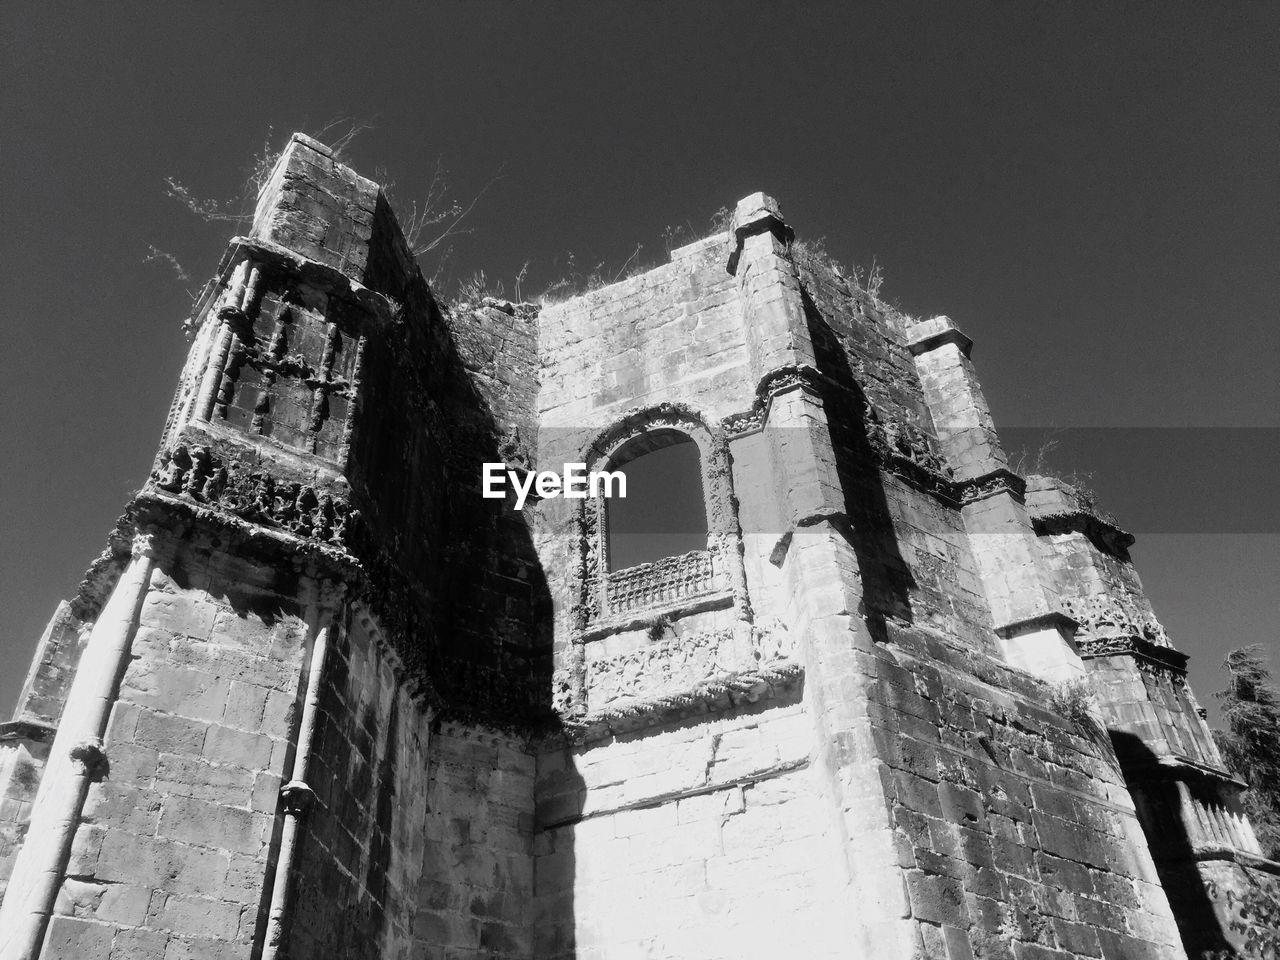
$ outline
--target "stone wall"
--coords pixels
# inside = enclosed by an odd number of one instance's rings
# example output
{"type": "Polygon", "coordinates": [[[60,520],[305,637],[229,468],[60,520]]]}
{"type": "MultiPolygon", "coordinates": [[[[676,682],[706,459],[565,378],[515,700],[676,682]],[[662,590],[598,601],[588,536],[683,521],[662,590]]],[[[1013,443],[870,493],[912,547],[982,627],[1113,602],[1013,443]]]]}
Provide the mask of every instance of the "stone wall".
{"type": "Polygon", "coordinates": [[[1043,686],[991,659],[974,655],[963,659],[947,644],[918,631],[894,633],[892,645],[874,654],[876,719],[872,722],[893,780],[888,792],[912,910],[928,956],[1016,957],[1033,956],[1179,957],[1180,943],[1167,902],[1105,731],[1091,717],[1072,722],[1046,706],[1043,686]]]}
{"type": "Polygon", "coordinates": [[[282,769],[288,748],[306,627],[300,618],[297,580],[292,574],[190,546],[161,562],[152,577],[104,745],[110,768],[90,789],[47,937],[46,956],[146,959],[183,955],[236,956],[247,950],[258,921],[282,769]]]}
{"type": "Polygon", "coordinates": [[[537,906],[534,956],[548,958],[606,956],[669,958],[786,955],[839,956],[849,936],[838,919],[847,879],[839,844],[833,841],[830,809],[823,801],[820,781],[809,769],[813,725],[801,704],[763,704],[572,748],[548,749],[538,757],[537,822],[534,842],[537,906]]]}
{"type": "Polygon", "coordinates": [[[462,960],[513,960],[531,957],[534,874],[532,854],[532,809],[535,761],[525,739],[482,727],[444,722],[433,736],[426,795],[428,814],[421,845],[415,941],[424,956],[444,955],[462,960]]]}
{"type": "Polygon", "coordinates": [[[429,732],[430,714],[404,689],[404,669],[379,636],[374,622],[357,608],[344,617],[326,664],[316,734],[305,777],[316,798],[305,816],[304,834],[298,850],[289,949],[293,956],[335,955],[357,960],[399,956],[413,946],[423,843],[428,814],[427,768],[434,745],[429,732]]]}

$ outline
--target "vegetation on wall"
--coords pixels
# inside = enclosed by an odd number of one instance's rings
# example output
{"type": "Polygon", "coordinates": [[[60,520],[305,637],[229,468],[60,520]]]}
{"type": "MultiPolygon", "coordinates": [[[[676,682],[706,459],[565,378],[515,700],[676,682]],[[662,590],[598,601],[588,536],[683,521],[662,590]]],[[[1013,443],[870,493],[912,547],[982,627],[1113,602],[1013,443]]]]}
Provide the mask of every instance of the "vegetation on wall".
{"type": "Polygon", "coordinates": [[[1224,727],[1214,733],[1225,762],[1250,784],[1242,799],[1265,855],[1272,859],[1280,858],[1280,693],[1273,680],[1262,645],[1257,644],[1231,651],[1222,666],[1228,675],[1228,687],[1216,695],[1221,703],[1224,727]]]}

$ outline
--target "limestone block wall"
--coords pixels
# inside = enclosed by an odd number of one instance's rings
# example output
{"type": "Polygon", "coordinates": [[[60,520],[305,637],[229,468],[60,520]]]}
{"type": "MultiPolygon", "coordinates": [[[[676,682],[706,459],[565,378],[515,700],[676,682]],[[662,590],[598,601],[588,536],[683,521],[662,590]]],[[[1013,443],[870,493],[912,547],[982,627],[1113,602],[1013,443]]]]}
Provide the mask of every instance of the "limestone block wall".
{"type": "Polygon", "coordinates": [[[379,638],[376,623],[359,608],[348,609],[326,662],[316,735],[305,778],[316,794],[308,811],[296,860],[296,878],[289,924],[290,950],[293,956],[336,955],[357,960],[401,956],[413,948],[427,816],[427,770],[431,751],[430,714],[404,687],[402,665],[379,638]]]}
{"type": "Polygon", "coordinates": [[[541,956],[532,952],[534,869],[532,843],[535,761],[526,738],[483,727],[444,722],[432,737],[426,794],[427,817],[419,856],[420,878],[416,886],[417,910],[413,935],[421,956],[442,955],[467,960],[511,960],[541,956]]]}
{"type": "Polygon", "coordinates": [[[51,731],[20,722],[0,724],[0,899],[5,894],[18,852],[27,833],[33,803],[47,762],[52,736],[51,731]]]}
{"type": "Polygon", "coordinates": [[[59,605],[39,641],[27,679],[19,696],[14,719],[57,725],[74,672],[88,635],[82,616],[77,616],[71,603],[63,601],[59,605]]]}
{"type": "Polygon", "coordinates": [[[906,342],[906,321],[900,314],[866,294],[857,284],[837,271],[833,264],[807,253],[803,245],[798,243],[793,254],[802,292],[806,326],[812,338],[818,369],[861,394],[861,402],[932,431],[932,416],[925,402],[923,388],[906,342]]]}
{"type": "MultiPolygon", "coordinates": [[[[982,524],[961,514],[960,490],[937,441],[902,319],[861,296],[824,264],[791,265],[774,220],[773,236],[747,239],[737,303],[727,297],[715,241],[655,272],[542,312],[541,342],[555,360],[543,378],[541,455],[578,450],[625,411],[659,402],[681,402],[727,428],[750,604],[757,626],[776,616],[808,671],[799,704],[771,689],[753,716],[794,713],[795,737],[809,763],[775,775],[804,784],[795,794],[822,814],[825,848],[835,861],[822,895],[824,930],[854,902],[864,907],[840,944],[809,944],[812,955],[842,955],[854,943],[892,955],[912,947],[929,956],[1181,956],[1177,931],[1108,741],[1044,709],[1048,688],[1003,663],[992,627],[991,600],[972,551],[982,524]],[[763,403],[772,413],[759,436],[760,407],[746,373],[766,355],[812,357],[817,375],[796,371],[807,392],[778,393],[763,403]],[[679,354],[680,373],[645,358],[680,352],[679,332],[706,302],[709,322],[725,328],[718,348],[679,354]],[[842,510],[849,519],[821,534],[787,528],[806,510],[842,510]],[[628,355],[638,337],[666,321],[673,332],[628,355]],[[834,504],[801,488],[836,479],[834,504]],[[717,390],[726,363],[735,377],[717,390]]],[[[651,730],[542,755],[538,765],[538,947],[554,957],[584,950],[717,954],[692,931],[716,928],[745,956],[767,956],[770,934],[746,922],[753,935],[739,940],[695,908],[709,869],[665,863],[667,886],[645,887],[634,875],[676,835],[695,863],[709,864],[729,841],[723,829],[700,831],[680,820],[681,797],[634,795],[646,780],[673,792],[707,784],[714,742],[654,715],[651,730]],[[659,905],[615,926],[596,898],[601,887],[614,911],[619,899],[659,905]],[[625,784],[610,783],[606,756],[625,747],[638,774],[625,784]],[[687,750],[694,779],[682,779],[687,750]]],[[[682,613],[671,637],[638,639],[627,632],[573,639],[572,595],[571,512],[554,500],[539,506],[539,533],[558,606],[557,645],[570,668],[575,645],[586,672],[588,720],[617,684],[594,689],[611,660],[642,657],[640,699],[686,689],[699,667],[700,612],[682,613]],[[672,668],[667,645],[684,653],[672,668]]],[[[1013,515],[1023,577],[1034,578],[1036,613],[1046,609],[1052,585],[1041,581],[1032,526],[1015,484],[1005,484],[1013,515]]],[[[699,726],[710,731],[742,721],[714,699],[699,726]]],[[[728,914],[740,918],[751,893],[722,886],[728,914]]],[[[764,723],[755,747],[771,763],[770,733],[764,723]]],[[[783,805],[775,813],[785,825],[799,807],[783,805]]],[[[756,816],[743,789],[745,823],[756,816]]]]}
{"type": "Polygon", "coordinates": [[[297,579],[292,574],[188,545],[162,560],[153,572],[104,746],[110,769],[91,786],[46,941],[44,956],[116,957],[143,960],[181,955],[231,956],[246,953],[260,916],[280,775],[288,749],[306,627],[300,616],[297,579]]]}
{"type": "Polygon", "coordinates": [[[1103,730],[1075,724],[1046,708],[1043,685],[984,655],[961,656],[923,631],[892,631],[890,645],[876,648],[863,663],[878,678],[872,693],[872,720],[912,915],[927,956],[1021,957],[1025,956],[1182,957],[1180,938],[1122,776],[1103,730]]]}
{"type": "Polygon", "coordinates": [[[847,880],[840,844],[833,839],[831,808],[810,765],[812,722],[801,703],[763,703],[571,748],[550,747],[538,756],[537,819],[534,838],[536,895],[534,956],[545,958],[595,957],[718,958],[793,955],[832,957],[848,955],[847,880]]]}
{"type": "Polygon", "coordinates": [[[559,451],[579,452],[601,428],[626,409],[658,401],[685,402],[718,417],[749,406],[752,387],[735,283],[725,270],[728,249],[723,237],[714,237],[674,252],[672,262],[624,281],[565,302],[545,305],[539,315],[539,345],[544,368],[539,399],[542,460],[560,466],[559,451]],[[567,435],[548,436],[547,430],[564,431],[567,435]]]}

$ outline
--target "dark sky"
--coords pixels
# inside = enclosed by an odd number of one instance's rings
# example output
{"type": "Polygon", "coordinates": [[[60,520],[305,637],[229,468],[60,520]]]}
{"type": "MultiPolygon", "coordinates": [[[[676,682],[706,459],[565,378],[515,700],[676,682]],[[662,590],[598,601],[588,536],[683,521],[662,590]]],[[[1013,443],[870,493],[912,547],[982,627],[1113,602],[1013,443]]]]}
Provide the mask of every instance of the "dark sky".
{"type": "Polygon", "coordinates": [[[234,197],[261,143],[347,115],[373,122],[347,149],[359,170],[393,179],[398,206],[423,196],[439,157],[465,200],[497,175],[452,251],[453,277],[480,270],[510,291],[522,263],[531,262],[522,291],[535,293],[572,270],[664,255],[663,231],[686,224],[700,234],[714,210],[758,189],[775,194],[800,237],[821,238],[840,261],[883,264],[886,295],[914,314],[949,313],[969,335],[995,418],[1034,449],[1050,429],[1063,431],[1050,462],[1062,470],[1090,471],[1101,500],[1140,537],[1133,555],[1173,641],[1196,658],[1193,680],[1205,703],[1220,685],[1215,666],[1230,646],[1275,642],[1280,545],[1274,478],[1280,470],[1279,301],[1280,3],[805,4],[751,3],[476,3],[457,4],[5,4],[0,57],[5,391],[0,409],[5,547],[0,568],[0,712],[12,705],[35,640],[59,598],[69,596],[129,496],[144,480],[186,346],[181,330],[191,299],[166,264],[144,261],[152,245],[174,256],[200,282],[213,271],[233,224],[200,222],[165,194],[167,176],[208,197],[234,197]]]}

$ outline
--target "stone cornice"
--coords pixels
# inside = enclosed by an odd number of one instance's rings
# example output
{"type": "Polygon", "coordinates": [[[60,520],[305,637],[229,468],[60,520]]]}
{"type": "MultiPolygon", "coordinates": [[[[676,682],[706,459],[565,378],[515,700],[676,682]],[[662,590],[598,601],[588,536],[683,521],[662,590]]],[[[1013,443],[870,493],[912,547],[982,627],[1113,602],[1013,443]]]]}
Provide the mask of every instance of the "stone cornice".
{"type": "Polygon", "coordinates": [[[918,356],[949,343],[955,343],[963,356],[968,357],[974,342],[966,335],[957,329],[951,328],[911,341],[906,345],[913,356],[918,356]]]}
{"type": "Polygon", "coordinates": [[[1123,656],[1131,657],[1138,661],[1140,667],[1162,671],[1181,677],[1186,676],[1186,665],[1189,657],[1172,647],[1161,645],[1137,636],[1114,636],[1098,638],[1077,638],[1077,645],[1082,659],[1088,660],[1102,657],[1123,656]]]}
{"type": "Polygon", "coordinates": [[[804,676],[804,667],[796,661],[783,659],[756,670],[728,674],[707,680],[683,690],[667,695],[579,716],[564,718],[562,730],[572,743],[588,742],[657,725],[687,713],[704,714],[707,709],[724,710],[768,699],[779,698],[796,689],[804,676]]]}
{"type": "Polygon", "coordinates": [[[215,274],[202,291],[186,324],[188,330],[194,329],[226,286],[236,267],[246,259],[267,263],[289,279],[315,287],[328,295],[341,297],[361,308],[372,318],[382,323],[390,323],[397,319],[400,305],[390,298],[355,281],[337,269],[307,258],[275,242],[261,238],[235,237],[231,241],[215,274]]]}
{"type": "Polygon", "coordinates": [[[20,718],[12,721],[0,722],[0,744],[15,741],[26,741],[44,743],[51,743],[56,735],[57,725],[36,720],[20,718]]]}
{"type": "Polygon", "coordinates": [[[1040,536],[1055,535],[1073,532],[1082,534],[1110,555],[1122,557],[1136,540],[1134,536],[1101,516],[1084,510],[1072,512],[1033,514],[1032,523],[1034,531],[1040,536]]]}

